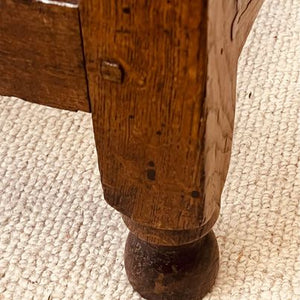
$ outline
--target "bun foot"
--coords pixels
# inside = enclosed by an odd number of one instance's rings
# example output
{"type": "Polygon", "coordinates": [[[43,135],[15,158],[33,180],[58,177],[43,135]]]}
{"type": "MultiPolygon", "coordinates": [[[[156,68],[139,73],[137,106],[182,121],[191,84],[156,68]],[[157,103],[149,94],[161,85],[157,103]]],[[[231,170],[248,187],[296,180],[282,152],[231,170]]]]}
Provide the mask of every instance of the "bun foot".
{"type": "Polygon", "coordinates": [[[163,246],[151,244],[141,240],[131,233],[129,235],[126,243],[125,252],[125,266],[128,278],[133,287],[140,295],[149,300],[198,300],[203,298],[211,289],[215,281],[219,266],[219,252],[216,238],[212,230],[205,236],[194,243],[178,246],[163,246]]]}

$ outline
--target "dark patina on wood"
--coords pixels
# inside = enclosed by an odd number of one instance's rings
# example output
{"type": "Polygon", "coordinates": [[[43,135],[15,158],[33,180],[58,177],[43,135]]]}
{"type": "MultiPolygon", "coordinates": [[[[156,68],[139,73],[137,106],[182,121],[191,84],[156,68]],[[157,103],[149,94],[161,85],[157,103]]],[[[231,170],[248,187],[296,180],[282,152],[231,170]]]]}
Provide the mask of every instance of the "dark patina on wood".
{"type": "Polygon", "coordinates": [[[134,235],[130,233],[128,237],[125,249],[125,265],[128,278],[133,287],[146,299],[157,300],[200,300],[210,290],[215,281],[219,266],[219,255],[217,242],[214,234],[212,231],[200,240],[190,244],[179,246],[169,247],[150,244],[139,239],[134,235]]]}

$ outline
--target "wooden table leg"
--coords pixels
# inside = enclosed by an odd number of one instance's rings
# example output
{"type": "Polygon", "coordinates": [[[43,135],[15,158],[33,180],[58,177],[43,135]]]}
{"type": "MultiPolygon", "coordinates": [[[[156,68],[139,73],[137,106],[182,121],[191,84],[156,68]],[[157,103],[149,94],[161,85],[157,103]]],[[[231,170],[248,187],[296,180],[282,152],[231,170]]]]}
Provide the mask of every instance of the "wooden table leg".
{"type": "Polygon", "coordinates": [[[238,57],[257,13],[263,0],[216,0],[196,1],[192,0],[144,1],[131,0],[113,1],[83,0],[79,7],[93,121],[104,194],[108,203],[122,213],[125,222],[131,231],[126,244],[125,263],[129,279],[135,289],[147,299],[200,299],[213,286],[218,268],[218,249],[215,237],[211,229],[219,214],[220,199],[229,163],[234,120],[236,75],[238,57]]]}

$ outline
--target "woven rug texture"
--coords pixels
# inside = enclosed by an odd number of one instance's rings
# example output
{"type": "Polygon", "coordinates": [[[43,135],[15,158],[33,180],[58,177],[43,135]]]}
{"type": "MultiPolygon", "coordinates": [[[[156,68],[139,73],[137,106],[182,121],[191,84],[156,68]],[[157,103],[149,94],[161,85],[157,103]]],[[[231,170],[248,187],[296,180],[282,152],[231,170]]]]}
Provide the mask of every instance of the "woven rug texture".
{"type": "MultiPolygon", "coordinates": [[[[126,278],[123,261],[124,245],[128,232],[119,215],[104,200],[101,186],[90,114],[81,112],[75,113],[32,104],[16,98],[0,96],[0,300],[138,300],[142,299],[131,287],[126,278]]],[[[291,300],[300,300],[300,39],[300,0],[266,0],[240,58],[234,140],[230,167],[222,198],[222,206],[220,218],[214,228],[220,248],[220,270],[214,287],[204,300],[278,299],[291,300]]]]}

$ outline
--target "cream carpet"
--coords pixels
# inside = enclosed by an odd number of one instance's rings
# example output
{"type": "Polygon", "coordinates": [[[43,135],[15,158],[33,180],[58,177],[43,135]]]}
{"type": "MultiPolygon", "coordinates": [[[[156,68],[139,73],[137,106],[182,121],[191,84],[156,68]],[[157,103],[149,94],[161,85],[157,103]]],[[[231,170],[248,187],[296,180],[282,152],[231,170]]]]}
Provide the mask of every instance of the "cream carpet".
{"type": "MultiPolygon", "coordinates": [[[[123,252],[127,231],[118,214],[105,204],[101,189],[90,114],[74,113],[52,109],[24,102],[16,98],[0,97],[0,300],[52,300],[56,299],[121,300],[142,299],[133,291],[126,278],[123,262],[123,252]]],[[[300,0],[266,0],[240,60],[235,137],[230,170],[223,195],[221,215],[215,229],[221,252],[220,272],[213,290],[205,299],[267,299],[300,300],[300,74],[300,0]]]]}

